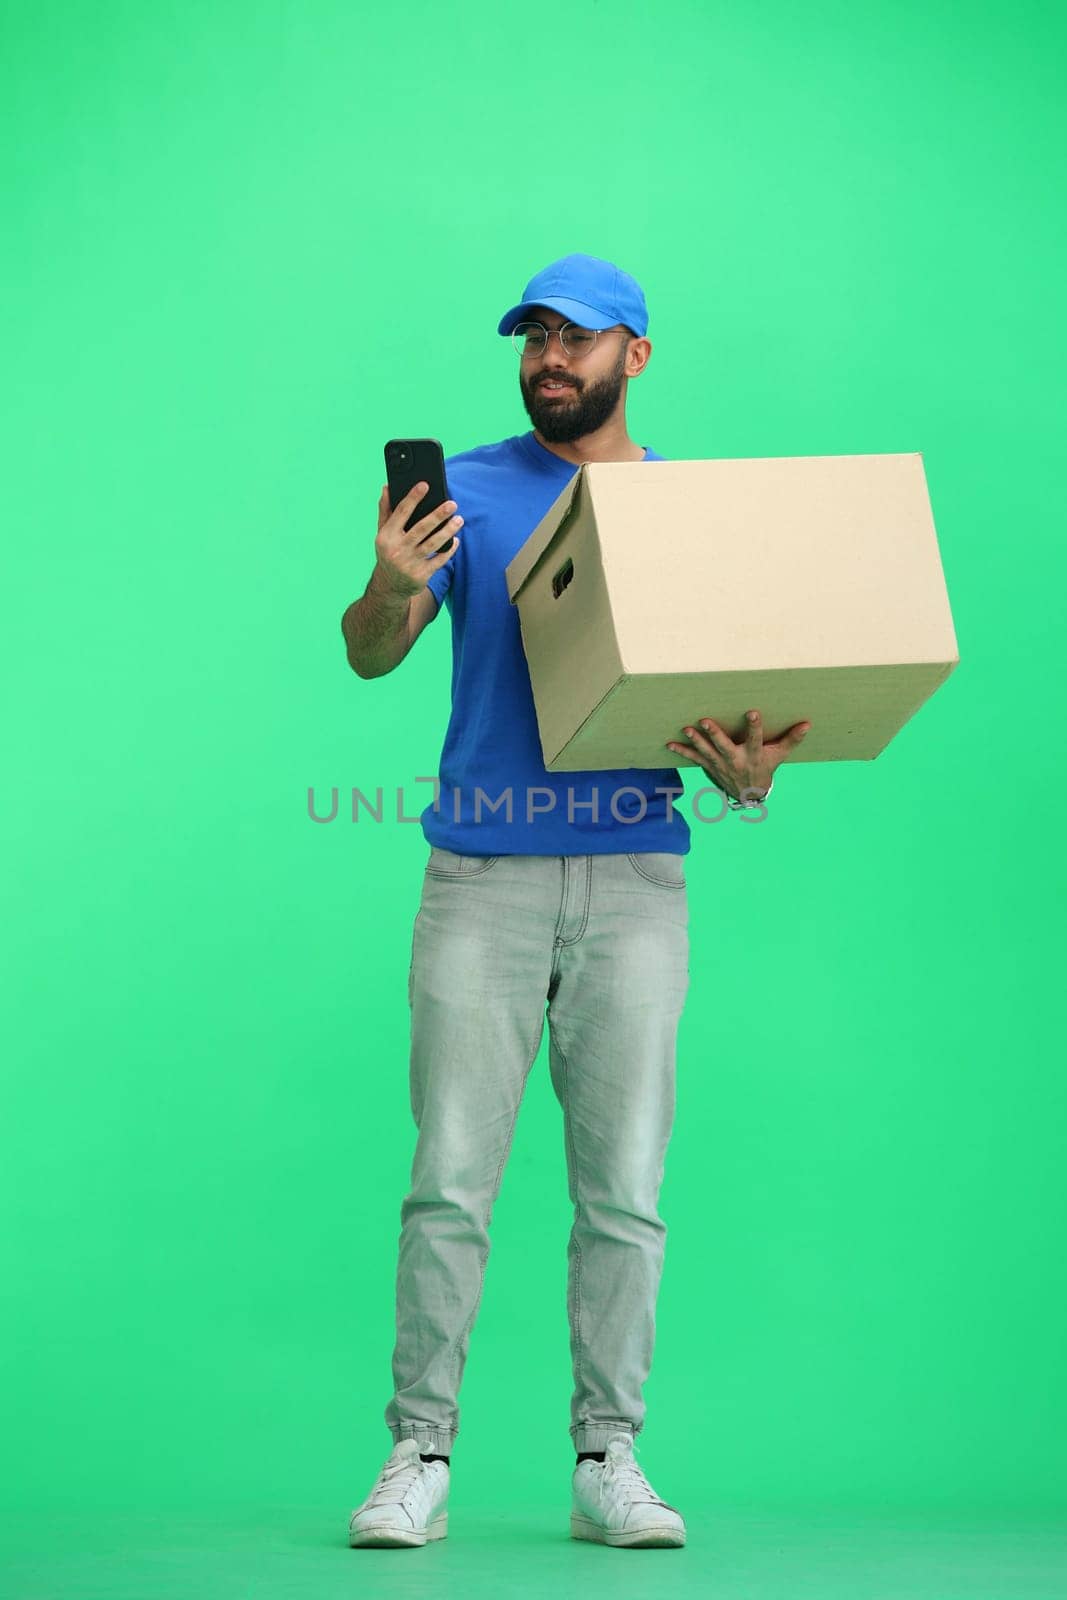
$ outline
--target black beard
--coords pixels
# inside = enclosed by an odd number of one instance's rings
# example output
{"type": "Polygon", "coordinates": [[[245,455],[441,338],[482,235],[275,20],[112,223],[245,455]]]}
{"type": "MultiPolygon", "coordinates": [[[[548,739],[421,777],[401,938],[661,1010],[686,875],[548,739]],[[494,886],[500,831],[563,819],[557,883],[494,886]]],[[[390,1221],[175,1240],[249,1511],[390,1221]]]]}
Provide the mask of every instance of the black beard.
{"type": "MultiPolygon", "coordinates": [[[[532,424],[548,442],[570,443],[599,429],[611,418],[618,406],[623,387],[626,349],[624,344],[615,369],[604,378],[578,387],[577,382],[573,394],[565,400],[543,400],[537,388],[527,383],[520,372],[520,387],[525,408],[532,424]]],[[[563,381],[571,381],[569,374],[563,381]]]]}

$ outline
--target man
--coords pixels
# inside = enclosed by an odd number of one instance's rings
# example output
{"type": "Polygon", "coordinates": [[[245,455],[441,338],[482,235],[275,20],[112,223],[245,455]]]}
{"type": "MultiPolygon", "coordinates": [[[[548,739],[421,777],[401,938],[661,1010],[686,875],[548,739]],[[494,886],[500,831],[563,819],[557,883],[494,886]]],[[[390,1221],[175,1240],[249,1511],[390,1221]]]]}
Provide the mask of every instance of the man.
{"type": "MultiPolygon", "coordinates": [[[[452,500],[403,529],[428,487],[421,483],[394,508],[384,487],[379,507],[375,570],[342,623],[350,665],[363,678],[379,677],[399,664],[443,601],[452,617],[452,705],[435,796],[420,817],[430,851],[412,937],[410,1098],[418,1133],[409,1192],[401,1206],[393,1396],[384,1413],[395,1444],[370,1493],[349,1519],[351,1545],[413,1546],[446,1536],[451,1449],[459,1429],[458,1395],[490,1247],[488,1231],[528,1073],[540,1046],[547,1003],[552,1084],[562,1107],[570,1196],[574,1206],[567,1294],[574,1385],[571,1404],[573,1536],[624,1547],[683,1545],[684,1518],[655,1492],[633,1455],[642,1425],[666,1230],[656,1207],[674,1112],[676,1031],[688,987],[687,826],[671,803],[683,790],[677,769],[548,773],[544,767],[517,613],[506,594],[505,567],[583,462],[664,460],[631,440],[624,415],[628,383],[643,373],[651,355],[645,297],[635,280],[609,262],[576,253],[539,272],[497,326],[519,351],[519,388],[533,431],[455,455],[446,462],[452,500]]],[[[736,806],[766,797],[774,771],[811,725],[799,723],[774,744],[763,744],[757,711],[743,742],[736,744],[713,722],[665,732],[665,748],[693,756],[736,806]]],[[[524,1414],[519,1361],[515,1396],[506,1397],[509,1425],[524,1414]]]]}

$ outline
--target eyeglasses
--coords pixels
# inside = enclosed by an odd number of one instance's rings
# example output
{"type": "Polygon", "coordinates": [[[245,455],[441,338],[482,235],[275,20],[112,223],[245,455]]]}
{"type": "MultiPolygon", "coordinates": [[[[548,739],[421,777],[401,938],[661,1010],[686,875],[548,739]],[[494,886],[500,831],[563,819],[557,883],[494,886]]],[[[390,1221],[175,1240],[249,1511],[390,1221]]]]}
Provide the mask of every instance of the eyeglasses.
{"type": "MultiPolygon", "coordinates": [[[[539,355],[546,349],[551,332],[537,322],[522,322],[516,326],[511,335],[513,344],[520,356],[539,355]]],[[[565,354],[572,357],[579,357],[587,354],[596,346],[599,330],[590,330],[568,322],[557,330],[560,344],[565,354]]]]}

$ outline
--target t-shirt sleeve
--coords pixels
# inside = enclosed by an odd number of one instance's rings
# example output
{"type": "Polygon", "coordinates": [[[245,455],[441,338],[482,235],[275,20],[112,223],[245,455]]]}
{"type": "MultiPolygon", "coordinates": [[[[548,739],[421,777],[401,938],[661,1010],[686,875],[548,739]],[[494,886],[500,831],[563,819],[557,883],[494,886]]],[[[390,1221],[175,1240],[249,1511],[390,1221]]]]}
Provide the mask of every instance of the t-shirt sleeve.
{"type": "MultiPolygon", "coordinates": [[[[452,586],[459,549],[431,575],[427,582],[427,586],[437,599],[439,609],[452,586]]],[[[446,457],[446,474],[451,497],[462,508],[464,501],[464,492],[465,486],[463,464],[446,457]]],[[[466,534],[467,530],[465,525],[460,531],[461,536],[466,534]]]]}
{"type": "Polygon", "coordinates": [[[427,578],[427,586],[434,595],[440,608],[452,583],[455,566],[455,554],[427,578]]]}

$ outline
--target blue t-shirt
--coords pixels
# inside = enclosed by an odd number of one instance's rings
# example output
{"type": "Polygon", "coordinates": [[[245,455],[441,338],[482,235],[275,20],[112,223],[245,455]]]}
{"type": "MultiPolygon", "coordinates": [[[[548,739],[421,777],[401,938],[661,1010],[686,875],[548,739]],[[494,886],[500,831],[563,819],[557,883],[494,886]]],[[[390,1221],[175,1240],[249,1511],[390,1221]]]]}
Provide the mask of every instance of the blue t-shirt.
{"type": "MultiPolygon", "coordinates": [[[[419,818],[428,843],[464,854],[603,854],[638,851],[689,852],[691,830],[675,804],[684,790],[677,767],[548,773],[543,760],[530,677],[522,643],[518,610],[509,598],[504,570],[578,469],[539,443],[532,431],[448,457],[446,464],[449,489],[463,519],[458,550],[428,579],[428,588],[452,615],[452,708],[439,766],[439,790],[419,818]]],[[[646,449],[645,460],[666,459],[646,449]]]]}

